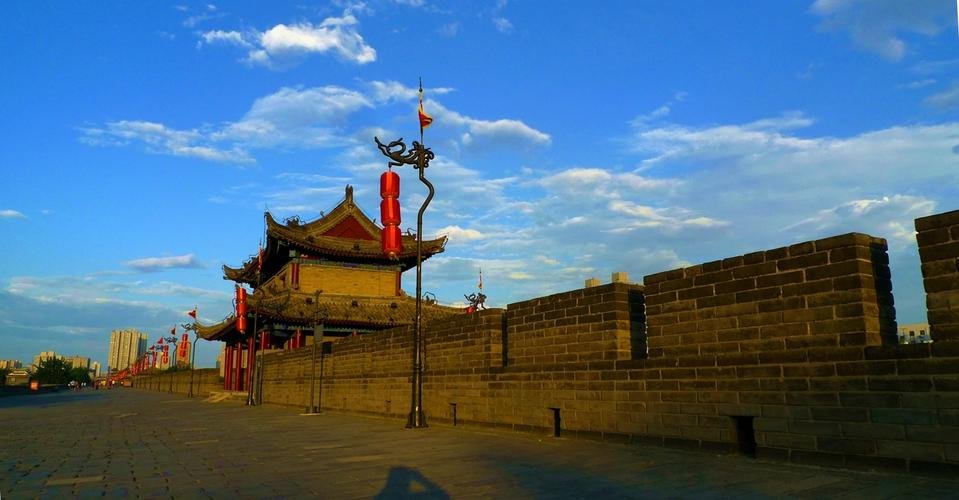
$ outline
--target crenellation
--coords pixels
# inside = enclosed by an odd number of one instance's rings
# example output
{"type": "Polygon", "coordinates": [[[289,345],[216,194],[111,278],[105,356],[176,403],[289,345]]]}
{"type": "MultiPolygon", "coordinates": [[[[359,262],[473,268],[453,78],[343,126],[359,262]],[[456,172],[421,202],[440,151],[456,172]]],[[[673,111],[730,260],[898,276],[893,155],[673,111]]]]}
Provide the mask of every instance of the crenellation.
{"type": "MultiPolygon", "coordinates": [[[[460,423],[536,432],[552,430],[552,408],[562,408],[563,434],[727,450],[737,447],[735,417],[752,417],[758,456],[790,461],[861,468],[876,467],[920,471],[959,467],[959,445],[950,436],[959,436],[959,340],[959,310],[959,211],[916,221],[934,344],[896,345],[889,335],[896,322],[885,240],[856,232],[648,275],[641,285],[613,283],[551,295],[427,324],[427,341],[424,403],[428,418],[450,420],[449,402],[457,402],[460,423]]],[[[409,326],[338,340],[324,367],[323,408],[404,417],[408,408],[411,343],[409,326]]],[[[310,383],[310,348],[264,354],[262,401],[299,406],[305,405],[310,383]]]]}

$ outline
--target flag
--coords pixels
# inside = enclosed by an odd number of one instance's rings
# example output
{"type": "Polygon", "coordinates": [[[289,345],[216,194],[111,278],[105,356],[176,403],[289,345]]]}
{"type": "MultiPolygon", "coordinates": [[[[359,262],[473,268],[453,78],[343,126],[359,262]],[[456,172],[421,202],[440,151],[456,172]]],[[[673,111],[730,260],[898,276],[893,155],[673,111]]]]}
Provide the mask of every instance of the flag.
{"type": "Polygon", "coordinates": [[[423,93],[422,84],[420,80],[419,95],[419,99],[418,114],[420,126],[421,133],[422,135],[423,130],[431,125],[434,119],[424,111],[423,102],[423,93]]]}
{"type": "Polygon", "coordinates": [[[193,307],[195,308],[187,313],[187,314],[194,319],[197,319],[197,307],[193,307]]]}
{"type": "Polygon", "coordinates": [[[175,325],[172,329],[171,327],[171,332],[170,332],[172,336],[175,336],[176,334],[176,327],[175,325]]]}
{"type": "Polygon", "coordinates": [[[483,288],[482,272],[481,268],[479,271],[479,279],[478,288],[481,292],[483,288]]]}
{"type": "Polygon", "coordinates": [[[264,259],[264,251],[262,247],[258,247],[257,266],[257,271],[259,274],[262,270],[263,263],[264,259]]]}

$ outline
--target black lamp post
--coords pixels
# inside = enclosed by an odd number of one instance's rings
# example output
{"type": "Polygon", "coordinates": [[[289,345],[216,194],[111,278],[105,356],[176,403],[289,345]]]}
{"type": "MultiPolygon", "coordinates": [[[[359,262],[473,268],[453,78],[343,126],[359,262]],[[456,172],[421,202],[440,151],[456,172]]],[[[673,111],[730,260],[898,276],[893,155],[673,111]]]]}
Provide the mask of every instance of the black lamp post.
{"type": "MultiPolygon", "coordinates": [[[[176,366],[176,354],[177,336],[171,336],[165,338],[166,343],[174,345],[173,354],[173,366],[176,366]]],[[[171,367],[168,362],[167,372],[170,376],[169,391],[168,391],[171,395],[173,392],[173,371],[170,370],[171,367]]]]}
{"type": "Polygon", "coordinates": [[[425,415],[422,403],[422,392],[423,364],[425,353],[425,339],[422,332],[422,248],[423,215],[435,192],[433,185],[425,177],[425,170],[429,165],[429,161],[434,159],[434,153],[419,142],[413,141],[413,148],[407,152],[407,147],[401,138],[386,145],[382,144],[375,136],[375,142],[383,155],[389,158],[388,165],[393,166],[411,165],[415,169],[419,171],[419,180],[427,186],[429,193],[418,211],[417,222],[416,306],[413,329],[412,369],[411,386],[411,409],[408,417],[407,428],[416,428],[427,427],[425,415]]]}

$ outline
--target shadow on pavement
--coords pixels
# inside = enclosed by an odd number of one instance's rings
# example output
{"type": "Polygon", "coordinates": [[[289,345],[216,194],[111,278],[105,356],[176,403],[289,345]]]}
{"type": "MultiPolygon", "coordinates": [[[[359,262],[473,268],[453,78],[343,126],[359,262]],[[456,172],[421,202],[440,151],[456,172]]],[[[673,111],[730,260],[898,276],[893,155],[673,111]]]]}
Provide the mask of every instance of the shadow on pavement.
{"type": "Polygon", "coordinates": [[[442,488],[427,479],[417,470],[405,467],[393,467],[389,472],[386,484],[383,489],[373,498],[380,499],[400,499],[405,498],[428,499],[449,499],[450,497],[442,488]]]}

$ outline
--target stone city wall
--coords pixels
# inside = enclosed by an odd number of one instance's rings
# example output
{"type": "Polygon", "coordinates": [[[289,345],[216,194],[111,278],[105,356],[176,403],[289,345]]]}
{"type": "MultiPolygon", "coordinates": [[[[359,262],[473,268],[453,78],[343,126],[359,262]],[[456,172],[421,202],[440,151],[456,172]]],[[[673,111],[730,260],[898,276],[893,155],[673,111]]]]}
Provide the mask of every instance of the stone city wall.
{"type": "MultiPolygon", "coordinates": [[[[134,388],[165,392],[171,391],[177,394],[189,394],[191,386],[191,370],[171,372],[164,372],[134,377],[132,383],[134,388]]],[[[212,392],[222,391],[223,382],[217,369],[198,369],[193,372],[192,385],[194,395],[200,397],[208,397],[212,392]]]]}
{"type": "MultiPolygon", "coordinates": [[[[485,426],[740,452],[765,458],[824,465],[959,474],[959,211],[918,219],[917,227],[933,344],[897,345],[895,313],[885,240],[852,233],[645,276],[643,285],[615,283],[555,294],[426,325],[427,345],[423,402],[428,421],[485,426]]],[[[335,341],[328,356],[310,347],[262,354],[257,398],[263,402],[308,407],[313,385],[314,403],[325,409],[405,418],[410,409],[411,334],[408,327],[335,341]]]]}

